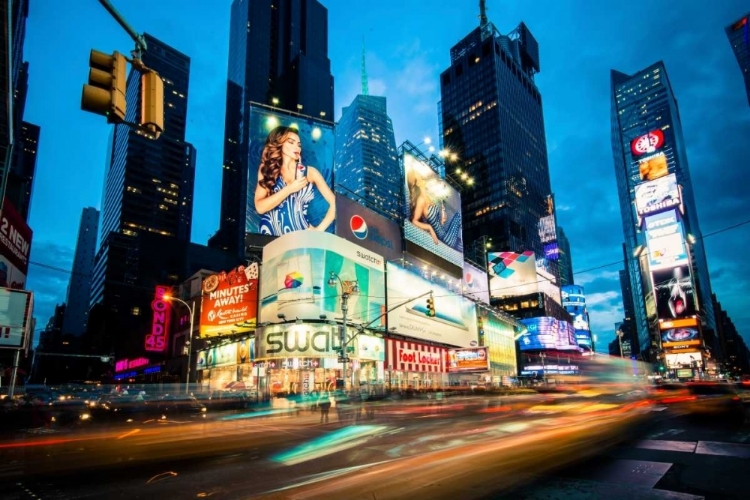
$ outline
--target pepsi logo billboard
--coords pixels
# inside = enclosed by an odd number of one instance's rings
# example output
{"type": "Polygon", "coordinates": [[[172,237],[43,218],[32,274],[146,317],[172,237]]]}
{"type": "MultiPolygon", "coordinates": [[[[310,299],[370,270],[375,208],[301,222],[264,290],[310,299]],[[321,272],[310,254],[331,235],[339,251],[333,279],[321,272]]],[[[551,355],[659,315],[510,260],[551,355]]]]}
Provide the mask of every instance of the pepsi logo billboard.
{"type": "Polygon", "coordinates": [[[349,241],[381,255],[388,261],[402,258],[402,241],[400,228],[397,223],[386,218],[367,208],[359,203],[340,194],[336,194],[336,204],[337,218],[335,231],[336,235],[349,241]]]}

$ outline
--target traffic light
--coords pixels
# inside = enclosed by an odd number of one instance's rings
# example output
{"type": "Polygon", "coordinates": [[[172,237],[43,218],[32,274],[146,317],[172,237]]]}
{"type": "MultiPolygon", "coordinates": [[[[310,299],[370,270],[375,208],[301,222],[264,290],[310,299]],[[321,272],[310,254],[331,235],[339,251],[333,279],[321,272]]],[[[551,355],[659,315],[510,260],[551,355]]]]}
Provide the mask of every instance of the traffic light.
{"type": "Polygon", "coordinates": [[[426,301],[426,315],[429,317],[435,317],[436,313],[434,303],[434,299],[432,294],[430,294],[426,301]]]}
{"type": "Polygon", "coordinates": [[[164,83],[159,74],[153,71],[147,71],[141,77],[141,117],[140,121],[141,127],[155,139],[158,139],[164,128],[164,83]]]}
{"type": "Polygon", "coordinates": [[[81,105],[82,110],[106,116],[108,123],[118,123],[124,121],[126,110],[126,98],[127,62],[125,56],[117,52],[110,55],[96,50],[91,50],[89,63],[90,67],[88,83],[83,86],[81,105]]]}

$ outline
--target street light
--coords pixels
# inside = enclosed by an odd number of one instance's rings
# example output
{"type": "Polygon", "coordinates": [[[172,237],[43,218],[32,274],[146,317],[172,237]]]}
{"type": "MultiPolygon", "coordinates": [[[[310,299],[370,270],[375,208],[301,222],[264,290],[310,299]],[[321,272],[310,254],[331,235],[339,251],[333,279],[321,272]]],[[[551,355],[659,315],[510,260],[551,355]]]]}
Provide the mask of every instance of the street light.
{"type": "Polygon", "coordinates": [[[189,383],[191,367],[191,349],[193,333],[194,319],[194,301],[192,306],[181,299],[167,295],[164,295],[163,299],[168,302],[173,300],[185,305],[188,309],[190,315],[189,328],[189,333],[187,343],[188,350],[187,351],[187,369],[185,387],[186,394],[189,394],[189,383]]]}
{"type": "Polygon", "coordinates": [[[343,366],[343,372],[344,390],[346,390],[346,366],[348,358],[346,348],[347,317],[348,307],[348,300],[351,294],[359,293],[360,289],[357,280],[349,281],[344,281],[334,272],[330,272],[330,276],[328,282],[328,286],[335,287],[338,283],[341,287],[342,291],[341,300],[341,305],[343,320],[343,324],[340,330],[340,340],[341,354],[339,360],[343,366]]]}

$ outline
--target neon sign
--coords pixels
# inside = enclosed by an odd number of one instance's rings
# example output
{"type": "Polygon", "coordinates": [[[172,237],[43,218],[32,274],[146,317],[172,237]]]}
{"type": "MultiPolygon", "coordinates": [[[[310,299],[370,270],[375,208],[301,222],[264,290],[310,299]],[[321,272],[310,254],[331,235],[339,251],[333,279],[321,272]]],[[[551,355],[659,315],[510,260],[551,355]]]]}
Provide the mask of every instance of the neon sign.
{"type": "Polygon", "coordinates": [[[133,359],[134,360],[123,359],[116,362],[115,367],[115,371],[119,372],[130,369],[136,368],[147,365],[150,363],[149,359],[144,357],[133,359]]]}
{"type": "Polygon", "coordinates": [[[169,287],[163,286],[157,286],[155,290],[155,298],[152,302],[153,318],[151,332],[146,336],[145,343],[145,350],[155,352],[164,352],[166,349],[170,315],[170,306],[168,301],[164,300],[164,296],[169,291],[169,287]]]}

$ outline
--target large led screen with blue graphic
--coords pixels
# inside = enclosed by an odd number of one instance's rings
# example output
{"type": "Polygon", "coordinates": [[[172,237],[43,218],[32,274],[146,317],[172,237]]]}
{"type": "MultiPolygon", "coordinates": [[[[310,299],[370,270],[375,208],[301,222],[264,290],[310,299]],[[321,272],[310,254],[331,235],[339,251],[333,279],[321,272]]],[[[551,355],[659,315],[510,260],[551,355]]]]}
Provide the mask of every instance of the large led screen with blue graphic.
{"type": "Polygon", "coordinates": [[[388,326],[395,334],[461,347],[477,346],[478,339],[475,303],[458,293],[450,291],[442,286],[430,281],[429,270],[421,275],[416,267],[414,272],[388,261],[387,265],[388,281],[388,308],[393,310],[388,313],[388,326]],[[426,297],[414,298],[428,293],[432,289],[436,316],[427,317],[426,297]]]}
{"type": "Polygon", "coordinates": [[[649,267],[652,271],[684,264],[688,262],[687,248],[685,243],[683,223],[679,220],[677,210],[673,209],[669,211],[649,216],[645,218],[646,237],[648,250],[649,267]]]}
{"type": "Polygon", "coordinates": [[[399,225],[341,194],[336,194],[336,203],[337,217],[335,234],[347,240],[384,256],[387,261],[398,259],[402,257],[402,244],[401,231],[399,225]]]}
{"type": "Polygon", "coordinates": [[[411,155],[404,153],[401,158],[403,164],[405,185],[404,214],[404,231],[405,239],[429,251],[455,265],[461,267],[463,262],[462,218],[460,194],[435,172],[430,166],[411,155]]]}
{"type": "Polygon", "coordinates": [[[541,350],[546,349],[569,350],[578,350],[574,328],[569,322],[560,320],[550,317],[537,317],[519,320],[527,327],[527,331],[519,339],[520,350],[541,350]]]}
{"type": "Polygon", "coordinates": [[[264,247],[260,289],[260,321],[275,323],[285,320],[306,319],[320,320],[322,314],[329,320],[338,320],[342,317],[341,304],[342,287],[349,287],[356,281],[360,291],[351,294],[348,300],[348,323],[365,324],[375,320],[371,328],[383,327],[385,323],[384,318],[378,319],[385,310],[385,295],[384,260],[382,256],[331,234],[312,231],[301,231],[278,238],[264,247]],[[334,273],[335,286],[328,285],[330,274],[334,273]]]}
{"type": "MultiPolygon", "coordinates": [[[[333,233],[335,217],[335,199],[332,191],[333,181],[334,130],[332,124],[317,119],[256,106],[252,106],[249,115],[248,174],[245,232],[276,236],[313,227],[333,233]]],[[[239,155],[242,148],[235,144],[239,155]]]]}

